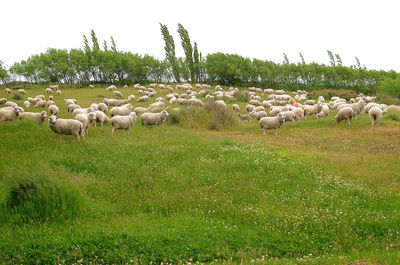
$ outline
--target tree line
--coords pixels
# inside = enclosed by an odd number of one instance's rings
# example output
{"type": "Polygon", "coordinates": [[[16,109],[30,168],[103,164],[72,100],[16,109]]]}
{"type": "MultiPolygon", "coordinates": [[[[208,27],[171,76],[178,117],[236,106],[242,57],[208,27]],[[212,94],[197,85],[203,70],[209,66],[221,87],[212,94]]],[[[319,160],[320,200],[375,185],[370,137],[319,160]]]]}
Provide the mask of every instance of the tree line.
{"type": "Polygon", "coordinates": [[[199,52],[197,42],[192,43],[188,32],[182,25],[178,23],[178,31],[185,57],[176,57],[174,39],[166,25],[160,23],[160,29],[164,41],[165,59],[161,60],[147,54],[143,55],[118,50],[113,37],[110,38],[111,46],[105,40],[101,48],[95,32],[91,29],[90,40],[83,34],[83,48],[70,50],[50,48],[43,53],[33,55],[26,59],[13,64],[7,71],[0,61],[0,79],[3,83],[15,79],[24,79],[31,83],[63,83],[67,84],[112,83],[127,84],[156,82],[160,83],[179,82],[206,83],[237,86],[255,86],[294,90],[303,89],[310,91],[324,88],[335,89],[351,89],[357,92],[375,93],[380,82],[387,78],[396,78],[396,71],[370,70],[360,64],[359,58],[355,57],[356,64],[351,66],[344,66],[339,54],[327,51],[330,61],[330,65],[315,63],[306,63],[303,54],[299,53],[300,63],[290,63],[289,59],[284,52],[283,57],[283,63],[277,63],[272,61],[246,58],[236,54],[216,53],[209,54],[205,57],[199,52]]]}

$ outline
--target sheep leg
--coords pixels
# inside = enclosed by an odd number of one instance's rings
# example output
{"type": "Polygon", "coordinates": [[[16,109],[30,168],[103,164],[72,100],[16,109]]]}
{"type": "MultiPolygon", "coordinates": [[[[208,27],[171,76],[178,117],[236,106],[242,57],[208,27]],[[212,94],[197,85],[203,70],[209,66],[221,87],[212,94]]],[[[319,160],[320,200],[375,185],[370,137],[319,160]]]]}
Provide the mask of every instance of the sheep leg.
{"type": "Polygon", "coordinates": [[[113,135],[116,129],[115,128],[115,127],[114,127],[112,131],[112,133],[113,135]]]}
{"type": "Polygon", "coordinates": [[[266,136],[266,133],[265,128],[262,128],[263,136],[266,136]]]}
{"type": "Polygon", "coordinates": [[[277,131],[274,127],[275,134],[277,135],[277,131]]]}

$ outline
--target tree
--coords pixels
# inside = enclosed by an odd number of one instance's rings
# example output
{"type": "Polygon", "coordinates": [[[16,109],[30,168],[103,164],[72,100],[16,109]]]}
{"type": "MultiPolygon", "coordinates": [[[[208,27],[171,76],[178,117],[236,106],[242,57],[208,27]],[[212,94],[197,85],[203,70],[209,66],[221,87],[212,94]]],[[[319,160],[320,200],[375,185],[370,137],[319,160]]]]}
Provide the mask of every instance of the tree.
{"type": "Polygon", "coordinates": [[[104,51],[108,51],[108,48],[106,40],[104,40],[104,45],[103,43],[104,51]]]}
{"type": "Polygon", "coordinates": [[[4,64],[0,59],[0,81],[1,79],[2,83],[6,83],[6,81],[9,77],[8,73],[4,66],[4,64]]]}
{"type": "Polygon", "coordinates": [[[400,75],[397,74],[396,78],[387,78],[382,82],[381,86],[381,90],[387,94],[396,98],[397,99],[399,104],[400,104],[400,75]]]}
{"type": "Polygon", "coordinates": [[[331,51],[327,50],[328,55],[330,59],[330,62],[331,66],[336,66],[335,59],[333,53],[331,51]]]}
{"type": "Polygon", "coordinates": [[[195,76],[195,82],[199,82],[200,78],[200,56],[198,50],[197,44],[198,43],[194,42],[194,49],[193,53],[194,63],[194,67],[193,65],[195,76]]]}
{"type": "Polygon", "coordinates": [[[113,52],[117,52],[116,44],[112,36],[111,37],[111,49],[113,52]]]}
{"type": "Polygon", "coordinates": [[[194,59],[193,61],[193,49],[189,36],[188,32],[179,22],[178,25],[178,32],[180,36],[181,40],[181,44],[185,54],[186,59],[185,61],[188,67],[190,75],[191,81],[191,82],[195,82],[194,59]]]}
{"type": "Polygon", "coordinates": [[[359,69],[361,69],[361,67],[362,69],[361,64],[357,56],[355,58],[356,63],[356,67],[359,69]]]}
{"type": "Polygon", "coordinates": [[[159,23],[160,25],[161,32],[165,43],[165,47],[166,57],[170,64],[172,69],[172,72],[176,82],[180,83],[179,69],[179,65],[177,59],[175,55],[175,44],[172,36],[170,35],[167,27],[161,23],[159,23]]]}
{"type": "Polygon", "coordinates": [[[94,50],[100,50],[100,48],[97,37],[93,29],[91,31],[92,48],[94,50]]]}
{"type": "Polygon", "coordinates": [[[342,65],[342,61],[340,56],[337,52],[335,55],[337,60],[337,65],[341,65],[340,66],[342,65]]]}
{"type": "Polygon", "coordinates": [[[299,54],[301,61],[302,64],[306,64],[306,63],[303,56],[301,52],[299,52],[299,54]]]}
{"type": "Polygon", "coordinates": [[[284,58],[283,63],[284,64],[289,64],[289,60],[286,54],[287,53],[283,53],[284,58]]]}

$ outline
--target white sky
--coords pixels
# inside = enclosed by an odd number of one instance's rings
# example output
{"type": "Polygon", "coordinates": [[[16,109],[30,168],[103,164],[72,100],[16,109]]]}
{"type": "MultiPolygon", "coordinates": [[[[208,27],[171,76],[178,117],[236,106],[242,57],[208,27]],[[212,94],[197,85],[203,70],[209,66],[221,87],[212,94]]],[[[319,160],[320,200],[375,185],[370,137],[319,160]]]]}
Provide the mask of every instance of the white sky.
{"type": "Polygon", "coordinates": [[[400,71],[400,14],[400,0],[362,1],[323,0],[315,1],[311,0],[237,1],[199,0],[195,1],[185,0],[161,1],[151,0],[134,1],[112,0],[107,1],[79,0],[25,0],[1,0],[0,31],[0,59],[8,66],[33,54],[43,52],[49,47],[56,48],[79,48],[83,47],[82,34],[90,35],[90,30],[94,28],[102,48],[103,40],[113,36],[119,50],[152,55],[158,58],[164,58],[164,44],[161,36],[158,21],[167,25],[175,40],[177,55],[184,56],[177,31],[177,23],[181,23],[188,30],[191,40],[196,42],[203,55],[216,52],[236,53],[246,57],[282,62],[285,51],[291,62],[299,62],[299,52],[303,52],[306,62],[312,61],[329,64],[329,59],[325,50],[340,54],[344,65],[355,65],[355,55],[370,69],[379,69],[400,71]]]}

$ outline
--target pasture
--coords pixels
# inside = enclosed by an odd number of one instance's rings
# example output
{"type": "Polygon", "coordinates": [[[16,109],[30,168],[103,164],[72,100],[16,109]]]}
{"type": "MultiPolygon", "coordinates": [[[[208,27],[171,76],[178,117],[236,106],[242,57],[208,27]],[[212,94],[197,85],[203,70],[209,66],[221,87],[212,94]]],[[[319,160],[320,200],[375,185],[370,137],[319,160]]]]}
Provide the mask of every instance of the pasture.
{"type": "MultiPolygon", "coordinates": [[[[141,127],[139,118],[128,136],[124,130],[111,135],[112,125],[90,127],[84,141],[79,141],[73,136],[59,136],[50,130],[47,121],[41,125],[25,120],[0,123],[0,263],[9,264],[23,263],[58,264],[146,264],[152,263],[192,264],[201,263],[224,264],[350,264],[361,260],[367,264],[398,264],[400,257],[400,123],[389,115],[385,115],[380,126],[372,127],[368,115],[360,115],[349,125],[344,122],[336,124],[334,110],[328,116],[317,119],[313,116],[301,121],[285,123],[276,135],[270,129],[264,137],[258,123],[253,117],[250,123],[240,122],[232,110],[232,104],[238,104],[244,114],[247,102],[227,99],[228,111],[232,113],[217,130],[211,125],[219,122],[218,118],[195,108],[188,111],[171,111],[165,123],[160,126],[141,127]]],[[[104,97],[113,98],[112,92],[106,92],[105,87],[87,88],[73,88],[63,87],[61,96],[53,95],[62,118],[72,118],[64,103],[64,98],[75,98],[80,106],[87,107],[92,103],[102,102],[104,97]]],[[[45,93],[45,87],[31,87],[23,98],[45,93]]],[[[137,88],[119,89],[126,97],[132,94],[139,98],[137,88]]],[[[156,99],[151,97],[149,102],[132,102],[133,107],[146,107],[156,99]]],[[[15,101],[1,89],[0,95],[21,105],[23,101],[15,101]]],[[[158,96],[165,97],[168,91],[157,88],[158,96]]],[[[31,106],[27,111],[42,111],[31,106]]]]}

